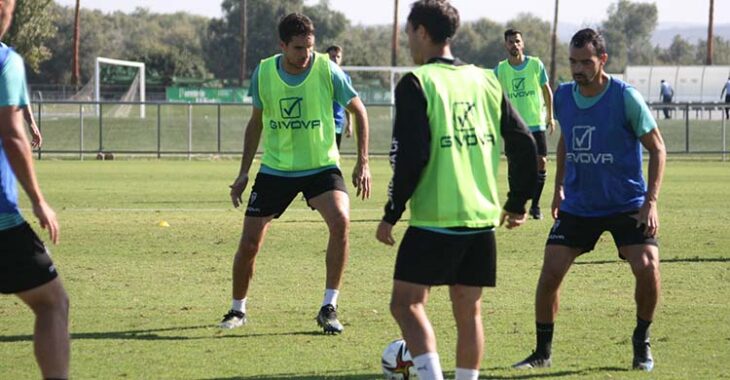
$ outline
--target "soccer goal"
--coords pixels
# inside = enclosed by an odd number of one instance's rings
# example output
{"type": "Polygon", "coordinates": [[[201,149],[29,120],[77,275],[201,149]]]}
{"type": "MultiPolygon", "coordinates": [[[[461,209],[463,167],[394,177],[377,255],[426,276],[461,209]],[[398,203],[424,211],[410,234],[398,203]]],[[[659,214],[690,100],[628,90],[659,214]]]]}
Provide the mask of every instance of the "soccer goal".
{"type": "MultiPolygon", "coordinates": [[[[129,89],[120,100],[127,102],[137,100],[142,103],[139,108],[140,110],[140,118],[145,118],[145,107],[144,103],[146,98],[145,95],[145,66],[144,62],[128,61],[101,57],[97,57],[95,63],[94,86],[94,101],[99,102],[101,98],[100,90],[101,76],[101,64],[107,65],[133,67],[138,69],[138,73],[129,89]]],[[[132,105],[122,105],[114,112],[121,114],[128,113],[132,105]]],[[[97,116],[101,110],[97,104],[96,109],[97,116]]]]}
{"type": "Polygon", "coordinates": [[[404,75],[409,72],[413,71],[416,67],[367,66],[342,66],[343,71],[351,75],[354,83],[362,100],[369,104],[386,104],[390,105],[394,104],[394,94],[397,81],[404,75]]]}

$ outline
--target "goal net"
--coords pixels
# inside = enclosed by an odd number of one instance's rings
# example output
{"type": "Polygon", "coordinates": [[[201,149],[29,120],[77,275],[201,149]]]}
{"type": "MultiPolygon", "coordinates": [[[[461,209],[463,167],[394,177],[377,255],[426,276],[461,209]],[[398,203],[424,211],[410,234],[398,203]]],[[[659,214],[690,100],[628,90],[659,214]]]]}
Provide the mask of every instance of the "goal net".
{"type": "MultiPolygon", "coordinates": [[[[129,61],[100,57],[96,58],[94,81],[95,86],[94,93],[94,99],[97,103],[101,101],[101,65],[105,65],[120,66],[136,68],[138,71],[128,90],[123,95],[119,101],[124,102],[142,102],[139,106],[140,118],[145,118],[145,64],[142,62],[129,61]]],[[[110,116],[115,117],[128,117],[132,109],[133,105],[129,104],[120,104],[112,107],[110,111],[110,116]]],[[[100,111],[98,104],[97,106],[97,116],[100,111]]]]}

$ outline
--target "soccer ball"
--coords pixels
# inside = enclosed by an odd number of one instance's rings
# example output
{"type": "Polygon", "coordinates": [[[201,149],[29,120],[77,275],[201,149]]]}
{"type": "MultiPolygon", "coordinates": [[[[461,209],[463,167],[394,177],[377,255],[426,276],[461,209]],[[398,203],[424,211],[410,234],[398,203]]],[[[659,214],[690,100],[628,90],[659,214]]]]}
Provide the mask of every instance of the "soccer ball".
{"type": "Polygon", "coordinates": [[[387,346],[382,355],[382,369],[386,379],[391,380],[402,380],[417,379],[417,373],[410,353],[403,339],[399,339],[392,342],[387,346]]]}

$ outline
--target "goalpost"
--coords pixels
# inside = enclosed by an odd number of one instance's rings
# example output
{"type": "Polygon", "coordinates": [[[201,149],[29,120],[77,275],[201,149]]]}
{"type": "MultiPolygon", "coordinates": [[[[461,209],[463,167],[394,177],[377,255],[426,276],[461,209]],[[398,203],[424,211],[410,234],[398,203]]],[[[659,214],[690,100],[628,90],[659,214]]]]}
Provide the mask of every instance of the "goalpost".
{"type": "Polygon", "coordinates": [[[144,106],[145,98],[145,65],[143,62],[129,61],[101,57],[97,57],[95,64],[95,81],[94,98],[97,103],[96,110],[97,116],[101,110],[98,104],[100,100],[100,65],[103,64],[132,67],[138,68],[139,72],[139,100],[142,104],[140,106],[140,118],[145,118],[145,104],[144,106]]]}

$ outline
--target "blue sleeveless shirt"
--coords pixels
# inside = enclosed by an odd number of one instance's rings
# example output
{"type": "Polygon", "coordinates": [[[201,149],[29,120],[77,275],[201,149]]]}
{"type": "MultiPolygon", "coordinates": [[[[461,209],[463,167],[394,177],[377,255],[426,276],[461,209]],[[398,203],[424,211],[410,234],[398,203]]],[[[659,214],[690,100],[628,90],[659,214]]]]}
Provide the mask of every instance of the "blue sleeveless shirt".
{"type": "Polygon", "coordinates": [[[565,198],[560,206],[560,210],[583,217],[600,217],[635,210],[641,207],[644,202],[646,187],[642,171],[642,153],[640,141],[626,117],[624,101],[624,92],[629,85],[612,77],[606,91],[597,103],[586,109],[579,108],[572,93],[579,90],[572,82],[560,86],[555,93],[555,112],[560,125],[564,140],[566,154],[564,184],[565,198]]]}

